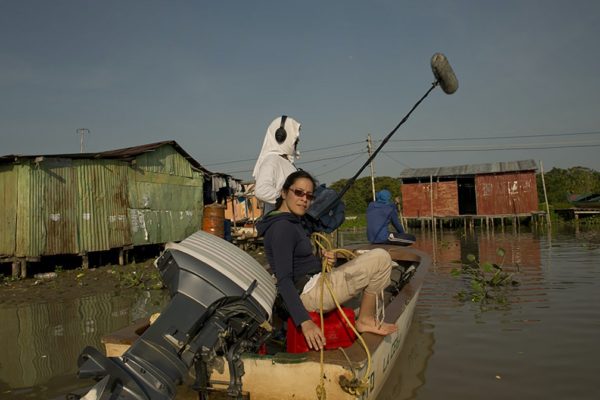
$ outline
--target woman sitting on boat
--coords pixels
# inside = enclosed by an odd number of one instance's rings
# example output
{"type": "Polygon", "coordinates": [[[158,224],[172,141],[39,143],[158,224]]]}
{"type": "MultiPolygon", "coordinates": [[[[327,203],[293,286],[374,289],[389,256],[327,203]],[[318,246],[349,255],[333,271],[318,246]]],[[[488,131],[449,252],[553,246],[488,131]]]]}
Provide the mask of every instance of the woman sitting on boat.
{"type": "MultiPolygon", "coordinates": [[[[259,235],[264,236],[265,251],[270,265],[276,275],[278,291],[295,325],[300,327],[309,347],[319,351],[326,343],[320,328],[310,319],[308,311],[319,311],[321,294],[320,273],[322,268],[320,259],[313,254],[310,239],[303,227],[302,219],[314,197],[315,180],[306,171],[296,171],[289,175],[284,183],[279,197],[276,202],[276,209],[267,214],[257,225],[259,235]]],[[[333,288],[335,296],[340,304],[362,293],[359,315],[356,320],[356,327],[359,332],[370,332],[381,335],[386,335],[396,331],[397,327],[392,324],[377,321],[376,312],[378,297],[389,284],[392,265],[391,258],[388,252],[382,249],[373,249],[333,270],[328,276],[333,288]]],[[[325,290],[323,298],[323,311],[328,312],[337,307],[328,290],[325,290]]],[[[334,253],[327,251],[324,255],[330,265],[334,265],[336,260],[334,253]]]]}

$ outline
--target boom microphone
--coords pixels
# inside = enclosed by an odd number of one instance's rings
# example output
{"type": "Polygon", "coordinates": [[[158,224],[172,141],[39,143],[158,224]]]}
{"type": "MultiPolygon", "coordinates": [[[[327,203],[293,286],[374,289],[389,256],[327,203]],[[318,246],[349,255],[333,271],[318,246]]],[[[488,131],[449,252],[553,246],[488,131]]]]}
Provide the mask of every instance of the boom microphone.
{"type": "Polygon", "coordinates": [[[356,173],[355,175],[348,180],[343,188],[337,193],[331,189],[322,190],[320,195],[317,191],[317,198],[308,209],[307,214],[309,217],[325,226],[328,230],[321,229],[320,231],[331,232],[344,222],[343,213],[340,219],[334,211],[340,202],[342,197],[353,184],[361,173],[377,155],[382,148],[394,134],[407,120],[412,113],[431,92],[439,85],[446,94],[453,94],[458,88],[458,81],[446,57],[441,53],[435,53],[431,59],[431,67],[436,80],[429,89],[417,102],[391,132],[384,138],[380,144],[356,173]],[[331,225],[327,225],[323,218],[325,215],[328,220],[334,220],[335,224],[331,225]]]}
{"type": "Polygon", "coordinates": [[[458,81],[453,71],[453,70],[444,54],[440,53],[435,53],[431,59],[431,67],[434,75],[443,91],[447,94],[453,94],[458,88],[458,81]]]}

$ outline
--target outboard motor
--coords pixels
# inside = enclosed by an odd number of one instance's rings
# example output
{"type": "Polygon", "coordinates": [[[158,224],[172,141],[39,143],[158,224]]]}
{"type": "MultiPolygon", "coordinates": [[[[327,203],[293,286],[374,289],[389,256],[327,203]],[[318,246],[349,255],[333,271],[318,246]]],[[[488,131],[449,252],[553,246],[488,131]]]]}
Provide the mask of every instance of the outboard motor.
{"type": "Polygon", "coordinates": [[[220,361],[222,355],[228,360],[230,377],[228,396],[240,399],[242,392],[242,377],[244,373],[241,353],[256,350],[270,336],[271,327],[269,323],[276,294],[275,286],[269,273],[249,255],[237,247],[208,233],[199,231],[178,244],[168,243],[165,251],[155,262],[164,283],[170,292],[172,299],[160,316],[121,357],[106,357],[93,347],[85,348],[78,360],[80,378],[92,378],[99,382],[81,399],[118,399],[153,400],[174,399],[177,386],[183,383],[191,367],[195,368],[196,380],[193,387],[204,399],[210,386],[211,363],[220,361]]]}

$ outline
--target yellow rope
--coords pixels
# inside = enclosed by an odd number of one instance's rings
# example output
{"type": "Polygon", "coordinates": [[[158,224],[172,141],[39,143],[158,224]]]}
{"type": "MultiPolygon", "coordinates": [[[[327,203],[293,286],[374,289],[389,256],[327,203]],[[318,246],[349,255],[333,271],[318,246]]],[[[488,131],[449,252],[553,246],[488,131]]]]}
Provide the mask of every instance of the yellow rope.
{"type": "MultiPolygon", "coordinates": [[[[367,369],[361,380],[354,376],[353,380],[343,379],[342,388],[353,395],[361,395],[368,387],[372,366],[371,355],[367,345],[362,336],[356,329],[343,310],[334,292],[330,281],[326,272],[331,272],[331,268],[328,266],[326,258],[323,258],[322,265],[320,307],[321,329],[324,336],[324,328],[323,305],[324,286],[325,284],[337,308],[347,324],[357,336],[367,355],[367,369]]],[[[349,260],[355,257],[354,253],[346,249],[332,249],[331,241],[327,237],[320,233],[313,233],[313,238],[315,245],[319,247],[322,252],[329,251],[342,255],[349,260]]],[[[323,347],[320,354],[321,372],[321,380],[316,389],[318,399],[324,400],[326,395],[324,385],[324,366],[323,347]]],[[[350,370],[355,370],[352,366],[350,370]]]]}

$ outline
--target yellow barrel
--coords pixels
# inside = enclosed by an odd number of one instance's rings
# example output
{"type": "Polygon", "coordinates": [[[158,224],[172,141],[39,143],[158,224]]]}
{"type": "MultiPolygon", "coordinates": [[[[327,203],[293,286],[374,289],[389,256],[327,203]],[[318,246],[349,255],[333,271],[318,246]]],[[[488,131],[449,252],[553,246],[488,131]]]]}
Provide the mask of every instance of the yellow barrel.
{"type": "Polygon", "coordinates": [[[204,207],[203,216],[202,230],[210,233],[221,238],[224,238],[224,222],[225,206],[214,203],[216,204],[211,204],[204,207]]]}

